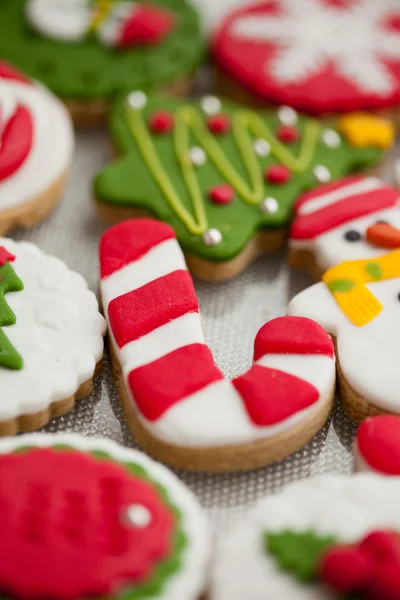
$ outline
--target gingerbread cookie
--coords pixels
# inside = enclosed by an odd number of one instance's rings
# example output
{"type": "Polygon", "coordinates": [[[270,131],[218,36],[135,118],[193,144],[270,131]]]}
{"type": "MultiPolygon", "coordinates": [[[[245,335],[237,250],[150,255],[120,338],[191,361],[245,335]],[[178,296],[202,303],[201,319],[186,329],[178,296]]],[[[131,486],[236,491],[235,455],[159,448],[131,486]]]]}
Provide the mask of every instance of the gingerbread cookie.
{"type": "Polygon", "coordinates": [[[300,448],[323,426],[332,408],[335,374],[335,363],[332,341],[319,325],[307,319],[288,317],[274,319],[263,326],[255,337],[254,364],[247,373],[231,381],[226,380],[215,364],[211,352],[204,339],[196,294],[181,251],[171,227],[158,221],[147,219],[137,219],[114,226],[103,235],[100,246],[101,292],[103,307],[108,323],[114,375],[128,422],[141,446],[149,453],[173,466],[194,470],[221,471],[243,470],[267,464],[280,459],[300,448]]]}
{"type": "Polygon", "coordinates": [[[69,115],[61,103],[49,91],[28,79],[8,64],[0,60],[0,235],[19,225],[30,227],[42,221],[52,210],[62,194],[72,158],[74,139],[72,126],[69,115]]]}
{"type": "Polygon", "coordinates": [[[196,498],[173,474],[138,451],[124,448],[106,439],[92,439],[70,434],[53,435],[33,434],[0,442],[1,535],[0,548],[0,587],[2,598],[69,600],[88,598],[139,600],[199,600],[204,589],[210,549],[208,524],[196,498]]]}
{"type": "MultiPolygon", "coordinates": [[[[351,141],[347,133],[339,134],[332,125],[322,125],[317,121],[302,117],[286,107],[265,113],[257,113],[210,96],[197,101],[179,101],[159,96],[150,97],[136,90],[116,104],[111,117],[111,135],[120,156],[97,176],[94,183],[94,192],[100,214],[110,222],[149,213],[173,226],[185,253],[191,273],[204,279],[219,280],[234,276],[259,254],[276,249],[283,244],[286,225],[290,219],[294,202],[299,193],[327,181],[336,179],[377,159],[381,153],[378,137],[366,139],[361,147],[351,141]]],[[[383,120],[373,118],[378,126],[383,120]]]]}
{"type": "Polygon", "coordinates": [[[214,39],[214,55],[219,71],[221,88],[235,99],[246,98],[251,102],[286,104],[298,110],[315,115],[371,110],[394,109],[400,104],[400,8],[396,2],[384,2],[374,3],[367,0],[307,0],[303,3],[296,0],[264,0],[239,8],[227,17],[214,39]]]}
{"type": "Polygon", "coordinates": [[[400,247],[400,210],[399,191],[375,177],[367,177],[351,176],[337,182],[324,185],[300,197],[294,208],[294,216],[289,237],[289,264],[294,267],[308,269],[318,279],[325,270],[343,261],[348,260],[373,258],[385,253],[390,249],[400,247]]]}
{"type": "Polygon", "coordinates": [[[354,447],[355,461],[355,471],[370,471],[386,475],[400,475],[400,417],[392,415],[379,415],[379,416],[368,418],[361,424],[357,431],[354,447]]]}
{"type": "Polygon", "coordinates": [[[210,600],[242,600],[246,598],[253,600],[335,600],[366,599],[397,600],[400,596],[400,517],[398,506],[400,491],[400,479],[370,474],[359,474],[352,477],[330,475],[310,479],[290,485],[282,492],[264,499],[237,527],[222,540],[213,566],[210,600]]]}
{"type": "Polygon", "coordinates": [[[301,315],[315,320],[336,339],[338,363],[338,373],[342,399],[345,409],[352,418],[358,422],[368,416],[384,413],[400,414],[400,371],[397,364],[398,344],[400,333],[400,322],[397,318],[397,312],[400,306],[400,250],[395,250],[380,257],[344,262],[328,270],[323,276],[323,280],[295,296],[289,306],[289,315],[301,315]]]}
{"type": "Polygon", "coordinates": [[[108,112],[109,103],[117,93],[137,87],[142,88],[164,88],[171,92],[181,93],[189,88],[194,70],[202,58],[204,47],[199,19],[196,10],[185,0],[154,0],[150,2],[121,0],[3,0],[0,9],[0,19],[3,29],[8,34],[0,39],[0,56],[13,62],[34,78],[41,80],[67,103],[76,122],[90,124],[103,120],[108,112]]]}
{"type": "Polygon", "coordinates": [[[81,276],[69,270],[63,262],[56,258],[45,254],[35,245],[25,242],[16,242],[0,237],[0,385],[1,393],[0,414],[0,435],[10,435],[23,431],[30,431],[44,426],[53,417],[62,415],[72,409],[76,400],[89,394],[92,388],[92,380],[101,362],[103,351],[103,336],[105,332],[105,322],[98,310],[97,300],[81,276]]]}

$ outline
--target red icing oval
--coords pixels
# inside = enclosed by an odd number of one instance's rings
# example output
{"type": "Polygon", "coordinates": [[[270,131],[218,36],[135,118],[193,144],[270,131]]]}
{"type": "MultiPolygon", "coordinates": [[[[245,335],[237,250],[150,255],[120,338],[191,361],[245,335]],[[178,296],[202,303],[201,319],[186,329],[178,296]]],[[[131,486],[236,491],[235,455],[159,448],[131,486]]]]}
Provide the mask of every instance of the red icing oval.
{"type": "Polygon", "coordinates": [[[26,107],[19,105],[16,111],[6,125],[0,139],[0,182],[15,173],[21,166],[28,156],[31,150],[33,142],[34,127],[32,116],[26,107]]]}
{"type": "Polygon", "coordinates": [[[279,164],[274,164],[266,168],[264,175],[266,180],[272,183],[277,184],[283,184],[290,180],[291,175],[290,171],[286,166],[279,164]]]}
{"type": "Polygon", "coordinates": [[[170,554],[175,519],[155,487],[142,478],[134,475],[121,465],[78,452],[65,450],[39,449],[21,453],[0,456],[0,589],[3,594],[19,600],[36,600],[40,598],[51,598],[55,600],[67,600],[114,595],[125,585],[142,583],[151,576],[156,566],[170,554]],[[147,508],[150,520],[146,525],[136,526],[126,521],[126,511],[132,504],[147,508]]]}
{"type": "Polygon", "coordinates": [[[400,475],[400,417],[389,415],[383,415],[367,419],[361,424],[357,432],[357,447],[363,458],[368,464],[373,469],[389,475],[400,475]]]}

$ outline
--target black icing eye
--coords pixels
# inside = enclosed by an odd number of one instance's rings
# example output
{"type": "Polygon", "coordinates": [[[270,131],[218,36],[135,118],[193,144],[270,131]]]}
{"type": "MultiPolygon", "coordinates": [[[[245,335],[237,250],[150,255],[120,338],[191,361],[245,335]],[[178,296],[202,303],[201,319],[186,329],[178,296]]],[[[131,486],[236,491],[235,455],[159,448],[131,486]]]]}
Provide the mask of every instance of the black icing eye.
{"type": "Polygon", "coordinates": [[[346,232],[344,236],[347,241],[352,242],[356,242],[361,240],[361,235],[358,231],[354,230],[350,230],[346,232]]]}
{"type": "Polygon", "coordinates": [[[400,291],[397,296],[397,298],[400,302],[400,291]]]}

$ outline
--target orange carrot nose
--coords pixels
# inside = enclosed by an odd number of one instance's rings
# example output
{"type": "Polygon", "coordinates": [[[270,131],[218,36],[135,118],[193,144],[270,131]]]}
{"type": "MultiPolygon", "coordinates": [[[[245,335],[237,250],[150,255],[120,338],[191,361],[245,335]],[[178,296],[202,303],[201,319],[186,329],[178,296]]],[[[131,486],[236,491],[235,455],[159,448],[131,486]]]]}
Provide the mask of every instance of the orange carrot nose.
{"type": "Polygon", "coordinates": [[[389,249],[400,248],[400,229],[397,229],[389,224],[385,223],[376,223],[367,229],[366,235],[368,242],[376,246],[389,249]]]}

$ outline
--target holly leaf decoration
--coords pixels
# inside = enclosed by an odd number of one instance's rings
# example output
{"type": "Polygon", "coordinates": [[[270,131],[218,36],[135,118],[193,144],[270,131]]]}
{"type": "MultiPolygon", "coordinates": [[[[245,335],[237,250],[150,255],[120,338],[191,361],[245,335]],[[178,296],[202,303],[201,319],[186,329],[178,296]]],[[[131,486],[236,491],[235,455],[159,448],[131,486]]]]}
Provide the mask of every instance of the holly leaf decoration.
{"type": "Polygon", "coordinates": [[[366,270],[367,274],[371,277],[371,279],[378,281],[378,280],[382,279],[383,273],[383,271],[381,267],[378,263],[371,261],[366,266],[366,270]]]}
{"type": "Polygon", "coordinates": [[[322,536],[311,530],[303,532],[297,532],[290,530],[286,530],[276,533],[264,532],[264,543],[265,549],[275,560],[278,565],[282,570],[290,572],[295,578],[304,583],[315,581],[318,575],[318,569],[322,555],[331,547],[337,544],[337,539],[333,536],[322,536]]]}
{"type": "MultiPolygon", "coordinates": [[[[0,268],[0,327],[12,325],[16,323],[16,317],[14,313],[7,303],[4,295],[9,292],[14,292],[21,291],[24,287],[22,282],[15,272],[9,261],[6,261],[0,268]]],[[[0,367],[18,370],[23,368],[23,361],[21,356],[13,346],[1,328],[0,331],[0,367]]]]}

